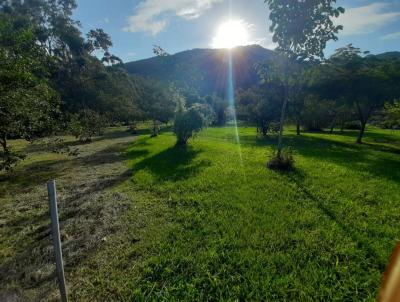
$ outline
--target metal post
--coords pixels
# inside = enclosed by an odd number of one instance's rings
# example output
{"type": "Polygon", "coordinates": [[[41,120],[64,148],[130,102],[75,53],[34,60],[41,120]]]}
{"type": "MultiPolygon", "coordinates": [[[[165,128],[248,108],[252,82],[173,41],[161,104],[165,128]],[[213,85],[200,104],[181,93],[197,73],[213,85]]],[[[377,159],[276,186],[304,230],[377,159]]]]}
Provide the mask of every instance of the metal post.
{"type": "Polygon", "coordinates": [[[52,237],[54,249],[56,264],[56,269],[58,280],[61,297],[61,302],[67,302],[67,295],[63,265],[61,244],[59,226],[58,211],[57,206],[56,187],[55,180],[52,180],[47,183],[51,221],[51,225],[52,237]]]}

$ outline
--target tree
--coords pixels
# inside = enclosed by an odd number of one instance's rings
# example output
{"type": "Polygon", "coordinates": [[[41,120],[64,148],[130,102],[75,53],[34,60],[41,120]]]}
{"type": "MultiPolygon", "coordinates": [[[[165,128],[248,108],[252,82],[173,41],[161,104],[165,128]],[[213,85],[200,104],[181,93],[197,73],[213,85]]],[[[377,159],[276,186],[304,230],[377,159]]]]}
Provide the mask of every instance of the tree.
{"type": "Polygon", "coordinates": [[[136,103],[138,99],[137,87],[137,81],[127,74],[121,65],[122,61],[109,52],[112,42],[110,36],[101,29],[90,30],[85,39],[81,34],[79,22],[72,20],[73,11],[77,6],[75,0],[42,0],[28,1],[12,0],[8,1],[2,0],[0,4],[0,16],[13,20],[15,24],[31,29],[36,45],[52,63],[43,66],[47,73],[46,77],[54,90],[60,95],[62,116],[59,120],[64,120],[73,115],[81,117],[85,116],[82,112],[94,111],[98,114],[113,120],[120,119],[124,121],[131,120],[138,116],[138,107],[136,103]],[[103,52],[103,58],[100,60],[94,55],[103,52]]]}
{"type": "Polygon", "coordinates": [[[219,126],[225,125],[225,124],[227,120],[227,112],[229,105],[227,100],[220,97],[216,95],[209,95],[205,97],[205,103],[209,105],[213,110],[215,114],[215,118],[213,122],[214,125],[219,126]]]}
{"type": "Polygon", "coordinates": [[[104,129],[107,125],[105,118],[96,112],[92,110],[86,110],[77,114],[73,114],[70,119],[69,127],[70,127],[71,134],[75,136],[75,138],[84,143],[87,143],[92,141],[93,136],[97,135],[101,135],[104,129]]]}
{"type": "Polygon", "coordinates": [[[238,106],[237,112],[239,117],[248,121],[256,124],[257,130],[265,136],[270,129],[271,124],[277,122],[279,119],[280,95],[281,88],[273,83],[269,82],[259,86],[260,87],[253,87],[245,91],[239,90],[237,94],[238,106]]]}
{"type": "MultiPolygon", "coordinates": [[[[272,23],[269,30],[273,33],[273,42],[278,44],[277,51],[285,57],[283,68],[283,72],[284,76],[283,81],[286,88],[288,85],[288,69],[291,63],[316,60],[324,58],[324,50],[329,40],[337,40],[337,33],[344,27],[334,25],[331,19],[338,16],[345,11],[342,7],[334,8],[335,0],[317,0],[313,1],[291,0],[265,0],[270,10],[270,19],[272,23]]],[[[289,100],[286,91],[283,97],[277,153],[277,158],[281,157],[282,143],[283,126],[287,104],[289,100]]]]}
{"type": "Polygon", "coordinates": [[[35,41],[34,28],[22,26],[10,18],[4,17],[0,21],[0,143],[2,147],[1,157],[0,170],[4,169],[8,170],[18,160],[18,156],[14,153],[12,153],[7,143],[8,138],[15,137],[30,139],[44,130],[48,127],[51,121],[52,114],[57,108],[57,94],[50,87],[46,78],[47,74],[47,67],[50,63],[46,54],[35,41]]]}
{"type": "Polygon", "coordinates": [[[396,129],[400,129],[400,101],[396,100],[393,104],[387,103],[385,104],[383,112],[383,126],[387,128],[396,129]]]}
{"type": "Polygon", "coordinates": [[[357,143],[361,144],[368,121],[375,112],[383,107],[385,101],[393,101],[396,97],[396,90],[392,82],[390,72],[393,62],[384,59],[380,59],[374,56],[368,55],[368,52],[364,52],[350,44],[343,48],[338,49],[331,57],[325,66],[321,66],[320,75],[320,86],[326,95],[333,99],[345,99],[349,107],[353,107],[360,124],[360,131],[356,141],[357,143]]]}
{"type": "Polygon", "coordinates": [[[139,108],[143,113],[142,117],[152,121],[152,132],[151,136],[157,136],[158,134],[159,128],[158,124],[161,122],[166,123],[174,117],[176,106],[176,91],[173,87],[169,87],[157,81],[152,80],[148,79],[140,79],[139,99],[138,104],[139,108]]]}
{"type": "MultiPolygon", "coordinates": [[[[289,62],[287,58],[281,55],[263,63],[257,65],[259,75],[263,82],[272,83],[274,87],[280,87],[279,91],[277,90],[275,94],[279,96],[282,100],[286,95],[287,100],[290,100],[286,106],[288,106],[290,116],[296,125],[297,135],[300,135],[300,126],[302,122],[302,115],[305,104],[305,100],[309,93],[309,80],[312,68],[316,64],[311,62],[305,62],[297,61],[289,62]]],[[[282,103],[281,105],[281,111],[282,109],[282,103]]]]}
{"type": "Polygon", "coordinates": [[[333,120],[331,108],[335,108],[335,104],[331,101],[325,99],[321,99],[317,96],[313,95],[310,95],[305,98],[303,110],[301,111],[302,121],[301,123],[304,128],[309,131],[320,131],[327,127],[332,125],[332,120],[333,120]]]}
{"type": "Polygon", "coordinates": [[[206,116],[212,112],[210,107],[206,105],[202,104],[195,104],[188,109],[179,108],[176,115],[175,119],[174,128],[174,132],[177,138],[177,145],[186,145],[189,139],[193,137],[197,133],[203,129],[203,127],[207,126],[209,120],[211,120],[206,116]]]}

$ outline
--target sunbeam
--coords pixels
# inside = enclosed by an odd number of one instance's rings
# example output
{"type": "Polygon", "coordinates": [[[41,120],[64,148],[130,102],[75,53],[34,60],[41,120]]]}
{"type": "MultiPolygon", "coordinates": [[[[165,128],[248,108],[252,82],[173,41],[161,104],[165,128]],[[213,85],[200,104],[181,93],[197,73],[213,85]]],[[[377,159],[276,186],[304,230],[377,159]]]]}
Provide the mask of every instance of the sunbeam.
{"type": "Polygon", "coordinates": [[[235,138],[238,149],[241,164],[243,167],[243,162],[241,149],[240,140],[237,123],[237,119],[235,105],[234,83],[234,79],[233,62],[232,50],[230,48],[228,51],[228,73],[227,82],[228,80],[227,87],[227,95],[229,104],[229,108],[230,106],[233,117],[234,126],[235,134],[235,138]]]}

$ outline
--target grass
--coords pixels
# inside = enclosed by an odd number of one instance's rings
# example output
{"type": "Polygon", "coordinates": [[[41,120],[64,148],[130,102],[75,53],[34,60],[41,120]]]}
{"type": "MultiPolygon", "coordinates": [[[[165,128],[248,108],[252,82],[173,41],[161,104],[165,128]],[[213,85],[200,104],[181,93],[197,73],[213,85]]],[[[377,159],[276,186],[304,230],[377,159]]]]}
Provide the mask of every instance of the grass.
{"type": "Polygon", "coordinates": [[[174,227],[159,245],[155,256],[146,261],[133,300],[184,301],[252,301],[256,300],[285,301],[344,301],[375,300],[382,272],[399,237],[400,160],[398,143],[400,134],[375,129],[367,134],[366,145],[354,145],[355,133],[350,132],[345,135],[309,134],[297,137],[290,131],[284,140],[296,151],[296,171],[291,173],[272,172],[264,167],[275,139],[255,137],[254,128],[239,128],[241,145],[236,144],[233,128],[211,128],[204,132],[185,149],[173,147],[175,141],[171,133],[166,133],[155,139],[141,138],[130,151],[135,155],[131,164],[134,172],[133,181],[140,190],[151,192],[174,211],[174,227]]]}
{"type": "Polygon", "coordinates": [[[377,294],[382,274],[400,235],[400,133],[372,128],[367,132],[364,146],[355,144],[356,132],[348,131],[344,135],[317,133],[304,134],[298,138],[292,130],[285,132],[285,144],[295,149],[296,170],[284,173],[268,170],[265,165],[276,139],[256,137],[254,127],[239,127],[240,144],[236,143],[234,127],[208,128],[185,148],[175,146],[175,137],[167,129],[154,139],[144,134],[135,140],[122,129],[113,129],[92,144],[79,146],[80,155],[73,158],[16,143],[30,152],[30,157],[10,176],[2,176],[0,183],[1,194],[0,237],[0,269],[2,282],[0,297],[16,295],[43,300],[57,300],[53,271],[44,184],[49,177],[56,177],[59,184],[61,223],[69,290],[72,301],[336,301],[373,301],[377,294]]]}

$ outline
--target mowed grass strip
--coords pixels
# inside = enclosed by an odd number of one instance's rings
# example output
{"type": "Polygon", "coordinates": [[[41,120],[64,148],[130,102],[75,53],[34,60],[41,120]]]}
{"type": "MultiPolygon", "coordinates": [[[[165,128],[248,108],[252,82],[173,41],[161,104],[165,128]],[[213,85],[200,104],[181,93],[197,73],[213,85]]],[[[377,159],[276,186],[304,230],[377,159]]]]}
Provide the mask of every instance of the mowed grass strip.
{"type": "Polygon", "coordinates": [[[347,132],[343,135],[333,134],[304,134],[297,138],[291,130],[286,133],[285,143],[296,150],[296,171],[289,173],[278,173],[264,168],[276,138],[256,138],[255,128],[239,128],[240,144],[236,143],[234,127],[208,128],[185,148],[175,147],[175,137],[167,131],[156,138],[141,137],[129,151],[133,173],[132,186],[139,192],[147,192],[168,205],[173,214],[173,226],[165,237],[156,246],[152,256],[143,263],[131,300],[184,301],[266,301],[373,301],[377,294],[382,274],[400,234],[400,162],[399,133],[373,129],[367,133],[366,144],[361,146],[354,144],[356,132],[347,132]]]}

